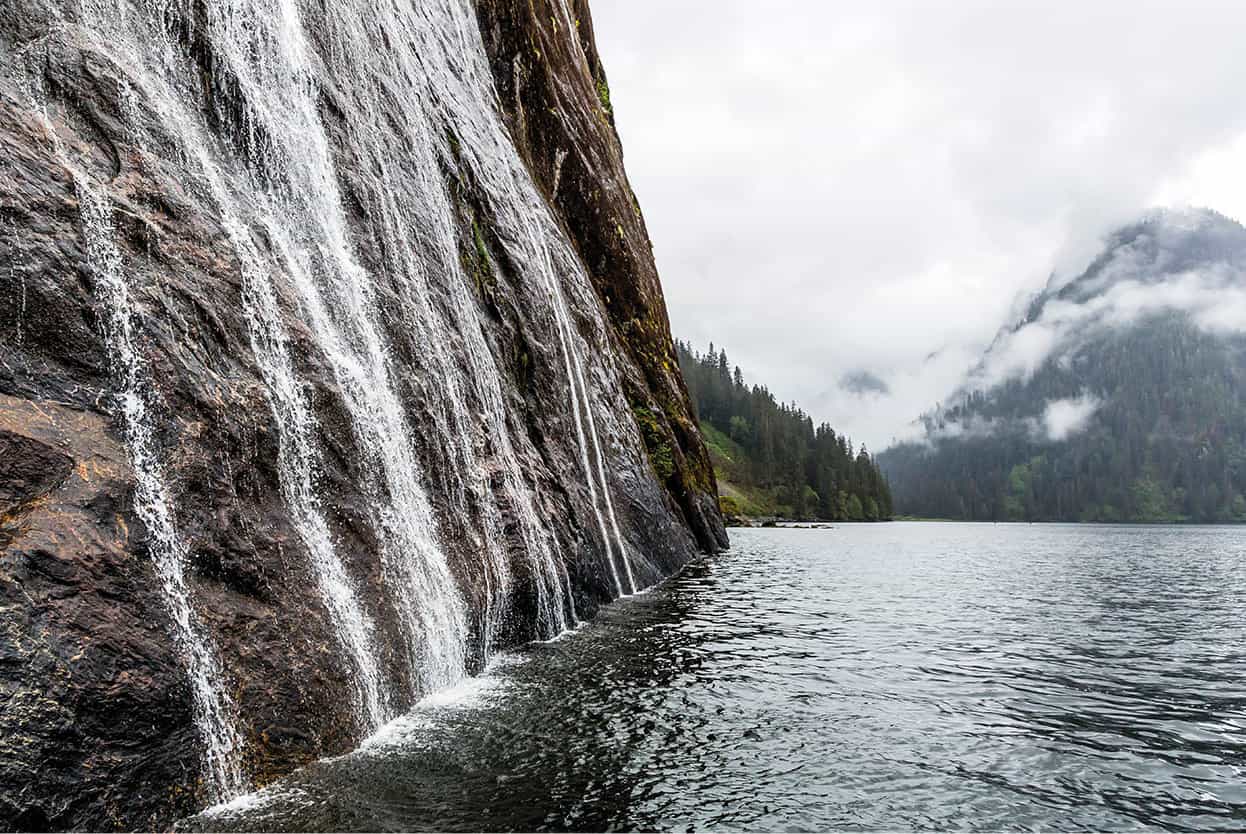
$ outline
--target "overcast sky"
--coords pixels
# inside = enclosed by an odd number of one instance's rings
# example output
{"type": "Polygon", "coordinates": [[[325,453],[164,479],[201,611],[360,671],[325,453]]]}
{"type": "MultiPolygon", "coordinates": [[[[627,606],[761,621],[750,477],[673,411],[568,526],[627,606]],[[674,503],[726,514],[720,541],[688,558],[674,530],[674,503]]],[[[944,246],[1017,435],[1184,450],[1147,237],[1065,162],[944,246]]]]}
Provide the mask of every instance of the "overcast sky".
{"type": "Polygon", "coordinates": [[[704,348],[711,339],[753,380],[878,450],[911,431],[909,423],[957,385],[1025,293],[1040,289],[1053,270],[1075,271],[1086,263],[1104,231],[1156,205],[1205,205],[1246,220],[1246,3],[1170,2],[828,2],[817,0],[592,0],[594,23],[632,182],[649,225],[676,335],[704,348]],[[883,378],[891,392],[882,395],[856,377],[845,389],[840,380],[863,370],[883,378]]]}

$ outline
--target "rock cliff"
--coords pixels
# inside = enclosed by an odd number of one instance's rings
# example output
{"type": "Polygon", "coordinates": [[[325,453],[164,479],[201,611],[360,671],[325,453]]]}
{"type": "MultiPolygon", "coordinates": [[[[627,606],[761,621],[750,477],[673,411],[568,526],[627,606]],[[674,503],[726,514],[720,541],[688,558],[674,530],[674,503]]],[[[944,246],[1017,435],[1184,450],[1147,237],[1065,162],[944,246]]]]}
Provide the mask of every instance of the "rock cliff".
{"type": "Polygon", "coordinates": [[[278,777],[312,758],[342,752],[429,692],[477,669],[499,650],[567,628],[612,598],[656,582],[694,555],[726,545],[711,469],[680,377],[643,217],[628,184],[586,3],[446,0],[382,9],[352,2],[0,0],[0,723],[0,824],[16,829],[153,827],[278,777]]]}

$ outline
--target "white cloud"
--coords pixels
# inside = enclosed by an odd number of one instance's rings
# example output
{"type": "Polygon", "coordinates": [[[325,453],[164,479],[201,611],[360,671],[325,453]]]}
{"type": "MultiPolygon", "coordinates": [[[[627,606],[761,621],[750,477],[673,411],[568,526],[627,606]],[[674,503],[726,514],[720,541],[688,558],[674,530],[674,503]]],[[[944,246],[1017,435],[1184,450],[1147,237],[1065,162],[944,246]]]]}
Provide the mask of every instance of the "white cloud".
{"type": "Polygon", "coordinates": [[[1102,405],[1102,400],[1094,395],[1084,392],[1076,397],[1048,401],[1038,416],[1011,418],[987,418],[977,413],[971,413],[958,420],[949,420],[940,412],[927,417],[928,425],[924,433],[905,439],[932,446],[946,440],[977,438],[1011,432],[1026,435],[1037,442],[1060,442],[1086,429],[1092,417],[1102,405]]]}
{"type": "MultiPolygon", "coordinates": [[[[936,419],[924,436],[919,439],[923,442],[932,445],[945,440],[983,437],[998,434],[1011,424],[1009,422],[983,417],[978,414],[969,414],[965,419],[954,421],[947,421],[936,419]]],[[[1032,421],[1022,421],[1020,425],[1027,431],[1033,431],[1032,421]]]]}
{"type": "Polygon", "coordinates": [[[1246,135],[1237,135],[1222,144],[1195,154],[1182,169],[1164,181],[1149,202],[1156,205],[1194,205],[1211,206],[1228,215],[1246,221],[1246,135]]]}
{"type": "Polygon", "coordinates": [[[1091,418],[1101,405],[1101,401],[1092,395],[1084,394],[1076,398],[1061,399],[1049,402],[1045,409],[1042,422],[1046,431],[1047,439],[1053,442],[1060,442],[1084,430],[1087,426],[1091,418]]]}
{"type": "Polygon", "coordinates": [[[1076,350],[1084,340],[1106,328],[1127,327],[1149,316],[1164,313],[1186,313],[1197,327],[1219,334],[1246,333],[1246,276],[1235,270],[1222,267],[1176,275],[1156,284],[1141,280],[1120,280],[1101,294],[1081,303],[1063,300],[1049,301],[1038,319],[1001,338],[992,348],[982,365],[971,374],[968,388],[986,390],[1010,378],[1028,379],[1048,358],[1059,358],[1076,350]]]}

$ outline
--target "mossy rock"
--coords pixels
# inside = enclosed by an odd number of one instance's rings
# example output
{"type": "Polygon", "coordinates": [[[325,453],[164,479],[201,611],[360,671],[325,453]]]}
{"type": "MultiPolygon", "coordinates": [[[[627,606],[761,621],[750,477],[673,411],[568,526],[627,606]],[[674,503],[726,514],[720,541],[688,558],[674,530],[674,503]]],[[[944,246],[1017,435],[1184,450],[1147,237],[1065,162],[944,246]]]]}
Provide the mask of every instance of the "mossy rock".
{"type": "Polygon", "coordinates": [[[639,406],[632,409],[643,437],[650,462],[659,478],[664,482],[671,478],[676,470],[674,452],[666,434],[653,411],[648,406],[639,406]]]}

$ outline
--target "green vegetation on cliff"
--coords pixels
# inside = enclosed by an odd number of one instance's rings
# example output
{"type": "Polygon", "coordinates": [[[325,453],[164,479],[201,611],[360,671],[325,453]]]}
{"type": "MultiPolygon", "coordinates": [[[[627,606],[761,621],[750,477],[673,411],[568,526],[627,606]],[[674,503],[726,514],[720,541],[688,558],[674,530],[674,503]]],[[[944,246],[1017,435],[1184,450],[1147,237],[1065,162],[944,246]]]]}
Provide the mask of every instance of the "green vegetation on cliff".
{"type": "Polygon", "coordinates": [[[876,521],[889,519],[893,513],[890,491],[871,454],[863,447],[855,451],[852,442],[824,424],[815,427],[811,418],[795,405],[778,403],[765,386],[746,386],[740,368],[731,369],[725,351],[715,351],[712,344],[706,354],[698,354],[687,344],[676,342],[680,365],[688,386],[715,469],[720,491],[720,503],[725,515],[770,516],[799,519],[876,521]]]}

